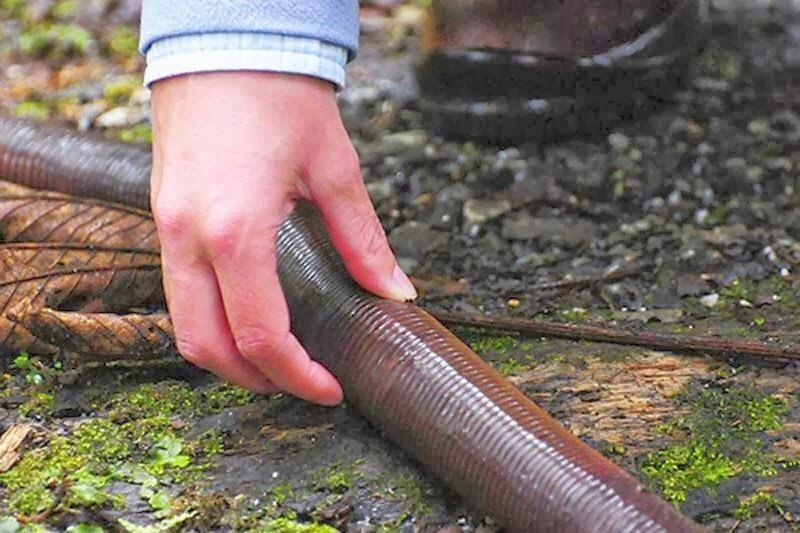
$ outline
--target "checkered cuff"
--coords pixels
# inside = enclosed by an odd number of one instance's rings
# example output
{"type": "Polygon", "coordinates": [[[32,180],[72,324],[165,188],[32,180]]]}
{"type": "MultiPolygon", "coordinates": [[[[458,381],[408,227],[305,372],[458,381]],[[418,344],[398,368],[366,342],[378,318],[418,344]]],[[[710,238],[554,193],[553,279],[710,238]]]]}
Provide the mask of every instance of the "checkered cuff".
{"type": "Polygon", "coordinates": [[[165,78],[183,74],[216,71],[270,71],[309,75],[329,81],[341,89],[345,83],[345,66],[348,60],[348,51],[342,47],[311,38],[262,33],[204,33],[170,37],[158,40],[148,48],[146,56],[147,64],[144,79],[146,85],[165,78]]]}

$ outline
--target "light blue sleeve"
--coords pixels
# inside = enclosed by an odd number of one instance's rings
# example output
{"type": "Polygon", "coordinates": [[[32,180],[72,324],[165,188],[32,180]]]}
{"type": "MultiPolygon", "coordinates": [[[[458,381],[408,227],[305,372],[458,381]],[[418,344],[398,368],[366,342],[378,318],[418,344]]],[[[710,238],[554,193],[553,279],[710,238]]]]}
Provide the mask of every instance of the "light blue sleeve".
{"type": "Polygon", "coordinates": [[[328,80],[341,87],[344,83],[344,65],[355,56],[358,48],[358,0],[319,0],[301,1],[279,0],[143,0],[140,49],[147,59],[146,84],[171,76],[193,72],[224,70],[265,70],[306,74],[328,80]]]}

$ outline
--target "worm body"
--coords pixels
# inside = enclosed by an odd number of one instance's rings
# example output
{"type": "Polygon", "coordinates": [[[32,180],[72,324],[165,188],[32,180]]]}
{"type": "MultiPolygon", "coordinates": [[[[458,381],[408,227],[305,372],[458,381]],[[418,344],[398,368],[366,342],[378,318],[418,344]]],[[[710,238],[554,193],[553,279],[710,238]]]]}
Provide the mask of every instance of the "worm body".
{"type": "MultiPolygon", "coordinates": [[[[293,329],[313,357],[327,366],[341,380],[347,400],[371,423],[479,509],[496,517],[509,531],[630,532],[690,532],[703,530],[655,495],[642,490],[637,480],[569,433],[427,313],[412,304],[381,300],[360,290],[350,278],[329,241],[313,208],[301,203],[280,230],[278,243],[280,278],[290,306],[293,329]]],[[[150,156],[145,150],[0,117],[0,176],[15,182],[72,194],[95,197],[147,209],[150,156]]]]}

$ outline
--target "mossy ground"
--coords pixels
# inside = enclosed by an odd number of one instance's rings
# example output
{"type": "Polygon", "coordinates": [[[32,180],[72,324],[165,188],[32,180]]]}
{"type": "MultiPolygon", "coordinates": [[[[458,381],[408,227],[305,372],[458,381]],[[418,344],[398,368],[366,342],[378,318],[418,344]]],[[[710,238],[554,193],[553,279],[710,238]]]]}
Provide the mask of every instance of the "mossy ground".
{"type": "Polygon", "coordinates": [[[130,391],[113,394],[111,399],[98,407],[101,416],[73,423],[65,434],[52,434],[44,444],[30,451],[10,470],[0,476],[0,483],[4,489],[8,510],[22,517],[57,516],[77,508],[91,508],[123,505],[122,498],[106,490],[112,481],[124,481],[139,485],[141,497],[166,518],[172,514],[173,501],[166,488],[176,484],[185,485],[199,479],[209,459],[223,449],[222,437],[213,431],[208,431],[188,441],[184,438],[188,425],[198,418],[249,402],[252,397],[249,393],[226,385],[213,386],[203,390],[194,389],[185,383],[167,381],[156,384],[144,384],[130,391]]]}
{"type": "Polygon", "coordinates": [[[788,459],[770,450],[765,433],[782,427],[789,405],[788,399],[772,397],[746,384],[737,383],[729,386],[706,388],[699,384],[690,385],[676,400],[685,405],[687,413],[661,426],[659,430],[673,438],[675,442],[661,450],[648,455],[642,466],[642,472],[668,500],[676,504],[682,504],[693,490],[703,489],[713,491],[723,482],[738,475],[749,474],[761,477],[775,476],[787,466],[788,459]]]}

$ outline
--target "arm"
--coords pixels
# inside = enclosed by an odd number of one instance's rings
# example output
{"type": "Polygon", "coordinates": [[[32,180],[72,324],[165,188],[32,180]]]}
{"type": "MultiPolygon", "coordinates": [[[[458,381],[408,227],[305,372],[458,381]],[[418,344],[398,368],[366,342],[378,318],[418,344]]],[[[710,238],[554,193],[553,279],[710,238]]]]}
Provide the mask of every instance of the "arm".
{"type": "Polygon", "coordinates": [[[415,296],[413,287],[397,265],[361,181],[358,159],[338,115],[333,84],[342,84],[344,62],[356,52],[357,2],[334,0],[299,3],[286,0],[234,2],[144,0],[142,48],[148,59],[147,77],[153,91],[154,158],[151,201],[162,244],[165,289],[180,351],[191,362],[259,393],[279,389],[322,404],[336,404],[342,399],[339,385],[324,367],[312,361],[289,330],[288,309],[278,280],[275,247],[276,231],[298,198],[310,199],[320,209],[332,238],[354,278],[368,290],[387,297],[406,299],[415,296]],[[299,42],[306,43],[300,52],[283,46],[299,42]]]}

